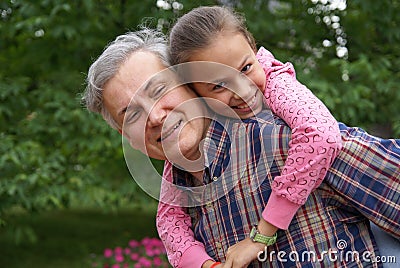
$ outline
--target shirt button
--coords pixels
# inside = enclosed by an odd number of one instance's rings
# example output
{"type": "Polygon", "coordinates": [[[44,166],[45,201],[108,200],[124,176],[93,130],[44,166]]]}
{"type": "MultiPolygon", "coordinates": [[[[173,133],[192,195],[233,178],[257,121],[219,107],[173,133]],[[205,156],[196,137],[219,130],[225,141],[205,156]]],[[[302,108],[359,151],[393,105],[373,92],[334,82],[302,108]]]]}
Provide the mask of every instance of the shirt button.
{"type": "Polygon", "coordinates": [[[218,180],[218,177],[214,176],[213,179],[214,182],[218,180]]]}
{"type": "Polygon", "coordinates": [[[207,202],[206,205],[207,208],[212,208],[213,206],[213,204],[211,202],[207,202]]]}
{"type": "Polygon", "coordinates": [[[221,242],[217,242],[215,243],[216,245],[217,250],[222,250],[222,243],[221,242]]]}

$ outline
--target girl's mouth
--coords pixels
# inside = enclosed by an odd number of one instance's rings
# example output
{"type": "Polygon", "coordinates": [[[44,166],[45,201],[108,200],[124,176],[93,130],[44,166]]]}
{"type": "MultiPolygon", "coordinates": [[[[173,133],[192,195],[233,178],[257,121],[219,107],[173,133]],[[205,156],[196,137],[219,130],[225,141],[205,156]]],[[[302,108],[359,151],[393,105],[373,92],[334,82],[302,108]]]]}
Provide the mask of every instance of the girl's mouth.
{"type": "Polygon", "coordinates": [[[247,112],[252,109],[256,102],[256,98],[257,92],[256,93],[250,101],[243,102],[241,105],[233,106],[232,105],[232,109],[237,110],[246,110],[246,112],[247,112]]]}

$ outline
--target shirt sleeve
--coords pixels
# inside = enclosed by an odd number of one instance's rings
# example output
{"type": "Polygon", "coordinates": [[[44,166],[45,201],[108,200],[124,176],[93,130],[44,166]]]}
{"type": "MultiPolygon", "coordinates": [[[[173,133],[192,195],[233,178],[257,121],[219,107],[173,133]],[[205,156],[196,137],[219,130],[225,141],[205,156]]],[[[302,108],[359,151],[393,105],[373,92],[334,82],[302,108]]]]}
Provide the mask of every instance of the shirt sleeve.
{"type": "Polygon", "coordinates": [[[156,224],[158,233],[165,247],[169,261],[173,267],[184,268],[200,268],[204,262],[211,259],[206,252],[204,246],[201,242],[195,240],[190,217],[184,208],[170,204],[172,200],[178,200],[182,197],[179,190],[171,186],[170,182],[172,182],[172,164],[166,160],[165,162],[163,174],[163,179],[161,185],[160,199],[156,217],[156,224]]]}
{"type": "Polygon", "coordinates": [[[292,137],[289,143],[288,155],[283,169],[280,176],[276,177],[272,186],[272,193],[262,214],[263,218],[280,229],[287,229],[296,212],[306,201],[310,193],[321,184],[329,168],[338,154],[342,147],[341,135],[337,122],[328,109],[308,88],[297,81],[292,63],[282,63],[274,58],[269,51],[261,47],[257,54],[257,58],[265,72],[267,80],[264,94],[265,102],[272,112],[284,120],[292,130],[292,137]]]}

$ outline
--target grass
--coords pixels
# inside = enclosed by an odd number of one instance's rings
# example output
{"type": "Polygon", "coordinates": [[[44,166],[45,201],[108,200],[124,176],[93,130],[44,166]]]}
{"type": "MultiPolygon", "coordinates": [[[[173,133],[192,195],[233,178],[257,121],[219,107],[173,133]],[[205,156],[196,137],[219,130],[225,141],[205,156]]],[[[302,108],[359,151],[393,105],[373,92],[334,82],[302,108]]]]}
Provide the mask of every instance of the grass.
{"type": "Polygon", "coordinates": [[[155,212],[153,208],[148,210],[128,210],[115,213],[105,213],[94,210],[77,210],[55,211],[38,214],[18,214],[9,218],[8,226],[28,226],[32,228],[37,238],[37,243],[31,243],[27,240],[22,240],[18,246],[15,242],[15,235],[11,235],[9,229],[0,229],[0,267],[10,267],[15,268],[24,267],[56,267],[61,268],[90,267],[89,260],[91,254],[102,254],[105,247],[128,246],[129,240],[134,239],[139,240],[145,237],[157,237],[155,222],[155,212]]]}

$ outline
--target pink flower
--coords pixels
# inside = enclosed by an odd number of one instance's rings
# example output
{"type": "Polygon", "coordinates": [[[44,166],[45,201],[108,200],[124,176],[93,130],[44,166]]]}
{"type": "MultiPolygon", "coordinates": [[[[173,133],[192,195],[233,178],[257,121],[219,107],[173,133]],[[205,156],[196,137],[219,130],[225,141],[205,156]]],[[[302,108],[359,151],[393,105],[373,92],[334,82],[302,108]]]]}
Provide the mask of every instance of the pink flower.
{"type": "Polygon", "coordinates": [[[117,255],[122,255],[123,251],[124,250],[120,247],[116,247],[114,250],[114,253],[117,255]]]}
{"type": "Polygon", "coordinates": [[[151,267],[151,263],[152,265],[151,261],[144,257],[142,257],[139,259],[139,263],[144,267],[151,267]]]}
{"type": "Polygon", "coordinates": [[[160,254],[166,254],[166,250],[164,246],[162,246],[162,248],[160,250],[160,254]]]}
{"type": "Polygon", "coordinates": [[[145,237],[141,240],[141,244],[144,245],[148,245],[150,243],[151,239],[149,237],[145,237]]]}
{"type": "Polygon", "coordinates": [[[149,248],[146,248],[146,254],[150,257],[152,257],[156,255],[153,249],[149,248]]]}
{"type": "Polygon", "coordinates": [[[123,262],[124,260],[124,259],[123,255],[116,255],[115,257],[115,261],[118,262],[123,262]]]}
{"type": "Polygon", "coordinates": [[[154,241],[154,245],[158,246],[159,247],[164,247],[163,242],[159,239],[155,239],[154,241]]]}
{"type": "Polygon", "coordinates": [[[91,265],[95,266],[97,261],[97,267],[108,268],[132,268],[130,267],[139,268],[162,267],[168,267],[167,263],[164,259],[166,250],[161,240],[157,238],[152,238],[146,237],[139,241],[135,240],[129,241],[129,247],[116,247],[113,249],[108,248],[104,249],[103,256],[92,256],[93,261],[91,265]]]}
{"type": "Polygon", "coordinates": [[[130,256],[131,260],[136,261],[139,259],[139,254],[137,253],[132,253],[130,256]]]}
{"type": "Polygon", "coordinates": [[[154,265],[156,266],[160,266],[162,264],[162,260],[158,257],[155,257],[153,260],[154,265]]]}
{"type": "Polygon", "coordinates": [[[104,257],[107,258],[111,258],[109,257],[113,256],[113,251],[111,249],[107,248],[104,250],[104,257]]]}
{"type": "Polygon", "coordinates": [[[138,241],[134,240],[130,240],[132,241],[129,241],[129,246],[132,248],[138,247],[140,245],[138,241]]]}

